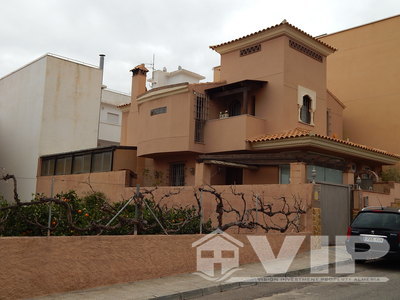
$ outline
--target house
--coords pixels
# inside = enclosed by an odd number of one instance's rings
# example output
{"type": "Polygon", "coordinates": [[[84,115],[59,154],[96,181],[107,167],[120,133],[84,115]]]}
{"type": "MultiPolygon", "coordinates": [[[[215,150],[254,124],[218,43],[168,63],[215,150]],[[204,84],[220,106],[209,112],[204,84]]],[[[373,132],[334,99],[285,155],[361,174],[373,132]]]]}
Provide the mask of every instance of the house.
{"type": "Polygon", "coordinates": [[[206,275],[207,279],[218,277],[216,279],[226,274],[230,274],[234,269],[239,267],[239,247],[243,247],[243,243],[219,229],[218,229],[193,243],[191,246],[196,248],[196,253],[197,271],[202,272],[202,276],[206,275]],[[221,276],[216,277],[216,265],[220,265],[220,270],[221,276]]]}
{"type": "Polygon", "coordinates": [[[206,83],[182,83],[146,90],[145,86],[147,70],[142,64],[132,69],[132,102],[120,107],[123,113],[121,145],[137,146],[138,162],[138,182],[143,185],[152,185],[156,177],[158,185],[176,186],[209,184],[214,185],[288,183],[308,183],[314,178],[319,181],[341,184],[353,184],[355,175],[364,172],[380,172],[382,165],[393,165],[399,160],[399,156],[351,141],[343,138],[343,113],[345,106],[333,92],[327,89],[327,57],[336,52],[335,48],[311,36],[283,20],[282,23],[246,36],[210,47],[221,55],[221,63],[214,71],[219,81],[206,83]]]}
{"type": "Polygon", "coordinates": [[[190,71],[185,69],[178,65],[178,70],[171,72],[167,72],[167,68],[163,68],[163,70],[156,70],[152,72],[152,78],[146,80],[151,83],[151,87],[154,88],[185,82],[192,83],[197,83],[201,80],[205,79],[205,77],[199,74],[190,71]]]}
{"type": "MultiPolygon", "coordinates": [[[[19,197],[23,200],[30,200],[36,191],[37,176],[42,173],[38,167],[39,157],[56,153],[63,153],[102,146],[119,144],[121,115],[117,105],[126,102],[130,96],[108,90],[102,84],[103,70],[99,67],[86,64],[52,54],[47,54],[41,57],[0,79],[0,117],[1,121],[0,136],[2,143],[0,149],[0,166],[5,173],[13,174],[17,177],[19,197]]],[[[10,182],[0,182],[0,194],[7,199],[12,199],[12,186],[10,182]]],[[[59,172],[64,172],[65,165],[59,164],[59,172]]]]}
{"type": "Polygon", "coordinates": [[[344,137],[358,143],[369,145],[395,153],[400,153],[400,135],[396,133],[400,126],[400,120],[398,116],[400,109],[400,87],[399,83],[400,75],[400,58],[398,54],[398,48],[400,44],[400,14],[392,17],[318,37],[321,42],[328,43],[338,49],[335,53],[329,56],[327,60],[327,87],[347,106],[343,113],[344,131],[344,137]]]}

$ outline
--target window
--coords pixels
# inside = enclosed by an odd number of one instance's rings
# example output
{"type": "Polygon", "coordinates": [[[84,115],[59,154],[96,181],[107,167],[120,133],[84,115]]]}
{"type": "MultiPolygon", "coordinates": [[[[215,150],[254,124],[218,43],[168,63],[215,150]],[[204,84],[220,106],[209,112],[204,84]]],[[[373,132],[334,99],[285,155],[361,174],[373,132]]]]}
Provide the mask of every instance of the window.
{"type": "Polygon", "coordinates": [[[54,175],[54,173],[55,159],[53,158],[51,159],[42,159],[41,174],[41,176],[49,176],[54,175]]]}
{"type": "Polygon", "coordinates": [[[83,173],[90,173],[91,157],[92,156],[89,154],[84,155],[74,156],[73,167],[73,172],[74,174],[83,173]]]}
{"type": "Polygon", "coordinates": [[[100,172],[111,171],[112,157],[112,153],[110,150],[109,152],[95,153],[93,154],[92,161],[92,172],[100,172]]]}
{"type": "Polygon", "coordinates": [[[300,111],[300,120],[305,123],[310,124],[311,122],[311,102],[312,102],[311,98],[307,95],[303,96],[303,102],[300,111]]]}
{"type": "Polygon", "coordinates": [[[327,130],[327,135],[330,136],[332,135],[331,124],[331,111],[329,108],[327,111],[326,118],[327,124],[326,122],[327,130]]]}
{"type": "Polygon", "coordinates": [[[310,89],[300,86],[298,86],[298,96],[297,100],[298,110],[298,121],[306,124],[313,125],[314,125],[314,115],[316,111],[316,107],[317,105],[316,101],[317,97],[316,92],[310,89]]]}
{"type": "Polygon", "coordinates": [[[290,182],[290,165],[280,165],[279,168],[279,184],[289,184],[290,182]]]}
{"type": "Polygon", "coordinates": [[[311,165],[307,165],[307,177],[308,181],[312,182],[312,171],[315,167],[316,175],[316,176],[315,180],[318,182],[322,182],[338,184],[342,184],[343,182],[343,172],[340,170],[324,167],[311,165]]]}
{"type": "Polygon", "coordinates": [[[77,151],[75,152],[56,154],[50,157],[42,157],[41,160],[40,176],[64,175],[71,174],[77,174],[95,172],[105,172],[112,171],[113,167],[113,160],[115,147],[112,146],[101,149],[98,148],[85,151],[77,151]]]}
{"type": "Polygon", "coordinates": [[[255,116],[256,106],[256,100],[255,96],[252,96],[251,99],[250,106],[250,110],[249,114],[253,116],[255,116]]]}
{"type": "Polygon", "coordinates": [[[185,165],[184,163],[174,163],[170,165],[170,185],[173,186],[184,186],[184,181],[185,177],[184,173],[185,165]]]}
{"type": "Polygon", "coordinates": [[[394,230],[400,230],[400,216],[399,214],[379,212],[380,213],[372,212],[366,212],[358,215],[354,221],[351,227],[364,228],[390,228],[394,230]]]}
{"type": "Polygon", "coordinates": [[[152,116],[165,113],[167,112],[167,107],[161,107],[153,109],[150,111],[150,115],[152,116]]]}
{"type": "Polygon", "coordinates": [[[204,141],[204,126],[207,119],[208,105],[208,99],[206,95],[200,94],[196,94],[195,101],[195,134],[194,141],[197,143],[203,143],[204,141]]]}
{"type": "Polygon", "coordinates": [[[238,100],[234,100],[229,104],[228,109],[229,116],[237,116],[241,114],[241,102],[238,100]]]}
{"type": "Polygon", "coordinates": [[[115,113],[107,112],[107,122],[113,124],[119,124],[119,115],[115,113]]]}
{"type": "Polygon", "coordinates": [[[71,174],[72,158],[70,155],[69,157],[57,158],[56,163],[56,169],[55,174],[58,175],[71,174]]]}

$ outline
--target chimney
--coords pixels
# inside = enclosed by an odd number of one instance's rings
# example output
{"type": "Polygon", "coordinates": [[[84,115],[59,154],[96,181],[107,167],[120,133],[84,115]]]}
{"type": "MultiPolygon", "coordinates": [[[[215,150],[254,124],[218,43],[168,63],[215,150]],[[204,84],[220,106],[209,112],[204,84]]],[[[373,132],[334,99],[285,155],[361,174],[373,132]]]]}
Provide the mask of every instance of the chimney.
{"type": "Polygon", "coordinates": [[[132,83],[131,98],[132,100],[137,99],[138,95],[142,94],[146,92],[146,74],[148,70],[143,63],[130,70],[132,73],[132,83]]]}
{"type": "Polygon", "coordinates": [[[102,71],[104,68],[104,62],[105,54],[101,54],[99,55],[100,57],[99,67],[102,71]]]}

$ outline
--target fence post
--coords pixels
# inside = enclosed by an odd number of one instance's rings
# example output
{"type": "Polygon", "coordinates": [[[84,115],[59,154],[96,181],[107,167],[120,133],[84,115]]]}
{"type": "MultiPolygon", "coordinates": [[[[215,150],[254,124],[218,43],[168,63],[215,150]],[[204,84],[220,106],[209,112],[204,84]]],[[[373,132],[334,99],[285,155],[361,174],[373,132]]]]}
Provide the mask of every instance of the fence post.
{"type": "Polygon", "coordinates": [[[198,233],[202,234],[202,230],[203,216],[203,197],[202,190],[200,190],[200,201],[199,199],[200,203],[200,226],[199,224],[200,228],[199,230],[200,232],[198,233]]]}
{"type": "MultiPolygon", "coordinates": [[[[53,203],[49,202],[49,210],[48,223],[48,227],[47,236],[50,236],[51,217],[52,217],[52,204],[53,203]]],[[[52,177],[51,188],[50,197],[53,198],[54,188],[54,177],[52,177]]]]}
{"type": "MultiPolygon", "coordinates": [[[[140,186],[138,183],[136,186],[136,192],[135,196],[136,200],[135,203],[135,220],[138,221],[139,214],[138,211],[137,199],[139,199],[140,193],[140,186]]],[[[134,225],[134,235],[137,235],[138,233],[138,227],[136,222],[134,225]]]]}

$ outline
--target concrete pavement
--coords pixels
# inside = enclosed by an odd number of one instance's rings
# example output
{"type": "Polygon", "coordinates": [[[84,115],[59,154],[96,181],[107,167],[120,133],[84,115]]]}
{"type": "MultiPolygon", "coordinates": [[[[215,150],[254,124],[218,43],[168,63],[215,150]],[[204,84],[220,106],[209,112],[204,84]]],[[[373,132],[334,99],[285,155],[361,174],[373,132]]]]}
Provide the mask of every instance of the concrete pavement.
{"type": "MultiPolygon", "coordinates": [[[[110,286],[103,286],[97,288],[35,298],[40,300],[51,299],[63,300],[82,299],[94,299],[98,300],[119,299],[188,299],[212,294],[231,289],[237,289],[245,286],[258,284],[255,282],[237,282],[231,277],[229,282],[217,282],[209,281],[195,274],[189,273],[166,277],[123,284],[119,284],[110,286]]],[[[351,261],[351,257],[347,253],[344,246],[331,247],[333,246],[298,254],[291,264],[288,272],[282,276],[307,276],[310,272],[310,258],[312,255],[313,267],[320,270],[328,268],[331,264],[345,264],[351,261]],[[329,261],[325,258],[329,252],[329,261]]],[[[254,263],[240,266],[240,270],[235,273],[231,276],[245,278],[261,278],[274,275],[266,273],[261,263],[254,263]]],[[[283,259],[278,262],[283,262],[288,260],[283,259]]]]}

